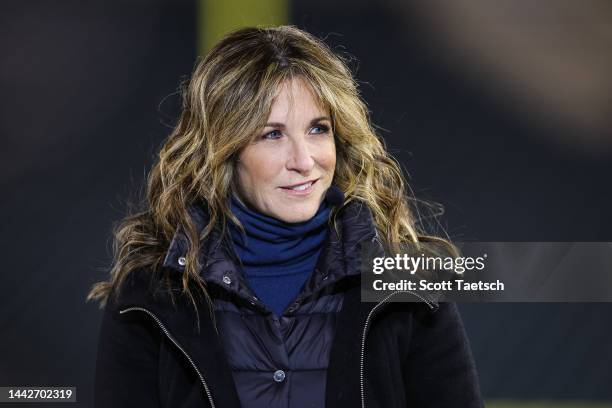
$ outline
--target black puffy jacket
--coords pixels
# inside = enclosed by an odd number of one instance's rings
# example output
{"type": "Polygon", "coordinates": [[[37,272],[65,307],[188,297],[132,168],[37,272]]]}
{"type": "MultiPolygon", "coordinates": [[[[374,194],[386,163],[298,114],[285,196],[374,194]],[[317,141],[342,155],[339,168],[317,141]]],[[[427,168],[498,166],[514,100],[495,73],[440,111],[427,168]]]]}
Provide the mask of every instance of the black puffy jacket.
{"type": "MultiPolygon", "coordinates": [[[[483,407],[471,352],[456,306],[452,303],[440,303],[417,294],[398,293],[379,303],[361,303],[359,265],[360,243],[376,239],[376,231],[368,207],[354,200],[339,212],[340,235],[332,231],[317,267],[295,302],[283,314],[287,336],[284,344],[301,345],[296,353],[285,353],[286,361],[277,361],[284,355],[271,353],[274,343],[265,332],[267,325],[261,312],[266,309],[252,295],[238,273],[221,240],[214,233],[201,248],[202,273],[214,301],[215,326],[210,318],[210,309],[205,301],[199,302],[197,315],[186,299],[179,295],[174,306],[163,285],[150,285],[150,271],[139,270],[129,275],[117,302],[110,301],[105,310],[100,334],[95,380],[95,402],[97,407],[241,407],[256,406],[274,396],[281,406],[295,407],[322,406],[335,407],[483,407]],[[415,296],[420,302],[393,302],[394,297],[415,296]],[[283,380],[274,382],[272,378],[278,369],[283,369],[283,380]],[[323,310],[325,318],[313,321],[313,316],[323,310]],[[243,369],[252,373],[246,376],[236,375],[243,369]],[[314,368],[315,375],[308,377],[308,368],[314,368]],[[324,395],[316,395],[323,385],[324,395]],[[272,393],[261,398],[261,392],[272,393]]],[[[172,241],[163,266],[173,270],[177,289],[187,247],[184,234],[179,230],[172,241]]],[[[206,213],[196,208],[190,211],[200,229],[207,222],[206,213]]]]}

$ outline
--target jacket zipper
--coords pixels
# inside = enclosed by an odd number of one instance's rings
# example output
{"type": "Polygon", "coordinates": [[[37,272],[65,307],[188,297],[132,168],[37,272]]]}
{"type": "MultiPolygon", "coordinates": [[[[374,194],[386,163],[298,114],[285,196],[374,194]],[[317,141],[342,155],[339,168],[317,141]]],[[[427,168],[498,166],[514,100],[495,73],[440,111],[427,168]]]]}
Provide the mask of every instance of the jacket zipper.
{"type": "Polygon", "coordinates": [[[390,298],[399,293],[409,293],[418,298],[424,302],[428,305],[430,309],[434,309],[434,306],[426,299],[420,295],[414,292],[410,291],[397,291],[390,294],[385,298],[374,306],[369,312],[365,322],[362,337],[361,349],[360,362],[360,375],[361,397],[361,407],[365,408],[364,376],[364,365],[365,343],[367,333],[369,326],[370,321],[377,309],[382,305],[387,302],[390,298]]]}
{"type": "Polygon", "coordinates": [[[197,373],[203,386],[207,396],[210,403],[211,408],[216,408],[209,388],[203,376],[187,352],[183,348],[174,338],[166,328],[158,317],[147,309],[140,307],[130,307],[119,311],[120,314],[127,312],[136,310],[144,312],[151,316],[156,322],[169,340],[183,353],[197,373]]]}

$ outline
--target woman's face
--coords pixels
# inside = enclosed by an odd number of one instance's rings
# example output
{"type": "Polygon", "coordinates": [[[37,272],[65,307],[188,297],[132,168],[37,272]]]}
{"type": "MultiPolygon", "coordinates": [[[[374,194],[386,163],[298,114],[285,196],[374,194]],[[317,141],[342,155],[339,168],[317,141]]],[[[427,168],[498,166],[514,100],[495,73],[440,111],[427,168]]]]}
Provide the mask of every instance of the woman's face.
{"type": "Polygon", "coordinates": [[[314,216],[332,182],[336,161],[336,151],[330,115],[319,107],[307,84],[302,79],[296,78],[284,83],[274,101],[265,127],[240,154],[237,166],[240,198],[259,212],[289,223],[305,221],[314,216]]]}

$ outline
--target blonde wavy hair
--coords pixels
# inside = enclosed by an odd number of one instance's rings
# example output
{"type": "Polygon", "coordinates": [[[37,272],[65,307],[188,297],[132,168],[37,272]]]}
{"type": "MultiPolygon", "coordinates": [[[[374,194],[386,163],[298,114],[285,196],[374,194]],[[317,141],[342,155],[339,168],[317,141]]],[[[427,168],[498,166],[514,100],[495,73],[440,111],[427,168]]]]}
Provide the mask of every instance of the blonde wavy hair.
{"type": "MultiPolygon", "coordinates": [[[[244,28],[228,34],[203,58],[198,61],[189,81],[182,86],[182,112],[177,124],[160,149],[158,157],[148,176],[144,209],[127,216],[114,228],[113,261],[109,280],[95,283],[86,300],[97,300],[103,308],[111,292],[117,295],[122,284],[130,273],[138,269],[147,269],[152,275],[160,269],[170,242],[178,226],[182,226],[189,241],[185,271],[182,276],[182,293],[188,296],[195,307],[195,293],[203,294],[211,302],[199,273],[198,252],[202,242],[218,224],[226,234],[225,226],[228,219],[240,225],[229,209],[228,198],[235,183],[235,163],[240,152],[264,126],[278,88],[284,81],[299,77],[309,85],[319,101],[331,114],[337,154],[333,183],[343,191],[346,205],[353,200],[361,200],[369,207],[381,239],[387,243],[414,243],[434,241],[452,244],[444,239],[427,235],[419,230],[409,202],[407,187],[400,165],[387,151],[383,141],[376,133],[370,121],[368,109],[360,96],[357,85],[343,57],[335,55],[325,43],[310,34],[291,25],[265,28],[244,28]],[[199,201],[205,203],[211,221],[199,234],[187,208],[199,201]]],[[[331,214],[330,222],[336,226],[337,207],[331,214]]]]}

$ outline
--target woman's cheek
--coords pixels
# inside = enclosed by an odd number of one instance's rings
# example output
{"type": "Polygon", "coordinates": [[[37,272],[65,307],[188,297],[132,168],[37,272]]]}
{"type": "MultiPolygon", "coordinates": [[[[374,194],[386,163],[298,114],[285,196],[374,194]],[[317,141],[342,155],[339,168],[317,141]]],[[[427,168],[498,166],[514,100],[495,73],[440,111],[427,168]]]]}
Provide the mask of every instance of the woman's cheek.
{"type": "Polygon", "coordinates": [[[325,167],[327,171],[332,171],[335,169],[336,159],[336,154],[335,145],[332,138],[331,142],[326,148],[325,153],[325,157],[324,161],[325,163],[325,167]]]}

